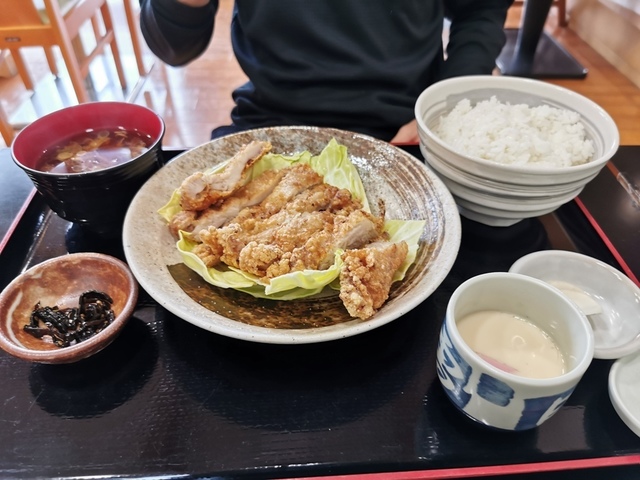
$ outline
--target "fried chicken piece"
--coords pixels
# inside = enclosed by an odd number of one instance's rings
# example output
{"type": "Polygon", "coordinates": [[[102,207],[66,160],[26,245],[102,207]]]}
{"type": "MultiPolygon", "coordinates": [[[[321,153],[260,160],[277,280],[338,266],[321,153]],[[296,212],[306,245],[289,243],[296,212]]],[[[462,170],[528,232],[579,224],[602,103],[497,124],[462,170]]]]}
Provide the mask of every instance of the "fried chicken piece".
{"type": "Polygon", "coordinates": [[[379,238],[384,235],[384,218],[375,216],[363,210],[355,210],[347,216],[342,216],[336,217],[334,229],[334,249],[349,249],[358,248],[379,238]]]}
{"type": "MultiPolygon", "coordinates": [[[[199,237],[203,245],[211,251],[220,253],[215,258],[216,262],[207,264],[207,267],[213,267],[220,262],[224,262],[231,266],[238,267],[238,261],[233,261],[233,256],[227,256],[230,257],[226,261],[222,258],[225,252],[225,248],[229,250],[233,249],[239,252],[246,244],[247,240],[241,236],[242,232],[238,224],[232,223],[220,229],[213,227],[199,231],[199,237]]],[[[214,257],[209,257],[210,260],[214,260],[214,257]]]]}
{"type": "Polygon", "coordinates": [[[273,214],[281,209],[291,200],[306,190],[316,185],[323,184],[323,177],[312,169],[308,164],[297,164],[288,168],[285,175],[274,190],[260,205],[266,214],[273,214]]]}
{"type": "MultiPolygon", "coordinates": [[[[278,275],[266,275],[271,265],[279,261],[283,255],[303,246],[308,239],[327,229],[331,229],[333,214],[327,211],[296,213],[287,218],[285,222],[251,237],[250,241],[242,248],[238,255],[238,267],[245,271],[261,277],[270,277],[278,275]]],[[[223,261],[231,260],[226,255],[227,249],[222,257],[223,261]]],[[[289,273],[289,269],[279,274],[289,273]]]]}
{"type": "MultiPolygon", "coordinates": [[[[338,206],[343,213],[359,209],[361,205],[359,201],[351,200],[351,194],[346,190],[342,191],[336,187],[322,183],[307,187],[281,206],[280,210],[270,215],[266,213],[275,208],[275,201],[264,202],[257,206],[244,209],[232,222],[220,228],[215,236],[199,234],[204,243],[215,241],[217,246],[210,245],[216,250],[221,247],[224,251],[220,261],[241,269],[239,259],[241,250],[250,242],[255,241],[260,244],[278,243],[283,253],[287,252],[312,236],[321,226],[313,215],[306,217],[299,216],[316,212],[331,212],[332,206],[338,206]]],[[[294,168],[294,174],[302,174],[306,179],[311,179],[306,170],[294,168]]],[[[322,214],[323,222],[333,222],[330,215],[322,214]]],[[[287,179],[292,180],[291,175],[285,175],[280,183],[287,179]]],[[[306,181],[298,185],[307,185],[306,181]]]]}
{"type": "Polygon", "coordinates": [[[183,210],[203,210],[232,194],[242,183],[249,168],[258,160],[271,150],[270,142],[254,141],[245,146],[230,159],[222,172],[214,173],[196,172],[185,179],[179,188],[180,204],[183,210]]]}
{"type": "Polygon", "coordinates": [[[181,210],[174,215],[170,220],[168,224],[169,230],[174,237],[178,238],[180,231],[192,232],[197,221],[198,212],[193,210],[181,210]]]}
{"type": "Polygon", "coordinates": [[[319,260],[325,257],[327,245],[330,245],[333,238],[332,227],[327,225],[325,229],[319,231],[306,241],[304,245],[296,248],[289,252],[284,252],[280,258],[275,261],[265,269],[265,276],[262,280],[268,283],[271,279],[294,271],[315,270],[319,269],[319,260]]]}
{"type": "Polygon", "coordinates": [[[397,243],[383,242],[376,242],[359,249],[345,251],[342,257],[344,263],[340,273],[340,297],[351,316],[365,320],[373,316],[388,298],[394,275],[405,259],[408,252],[408,246],[405,241],[397,243]]]}
{"type": "Polygon", "coordinates": [[[269,216],[259,215],[242,219],[240,215],[234,219],[234,223],[239,223],[242,229],[249,234],[256,235],[263,231],[282,226],[289,222],[289,220],[301,214],[324,211],[334,214],[336,203],[340,209],[341,214],[346,215],[362,207],[360,203],[351,199],[349,190],[341,190],[336,187],[326,184],[318,184],[300,193],[285,205],[277,212],[269,216]],[[345,191],[348,196],[349,202],[343,199],[345,191]]]}
{"type": "MultiPolygon", "coordinates": [[[[352,211],[361,209],[363,205],[361,201],[353,197],[351,193],[348,189],[340,189],[335,194],[328,209],[333,212],[340,215],[349,215],[352,211]]],[[[382,217],[384,217],[383,213],[382,217]]]]}
{"type": "Polygon", "coordinates": [[[284,174],[283,170],[270,170],[263,173],[256,178],[236,190],[220,204],[214,205],[200,212],[192,211],[180,211],[169,222],[170,231],[176,236],[180,230],[191,233],[190,239],[199,242],[199,232],[210,227],[220,227],[232,220],[245,208],[259,204],[271,193],[284,174]]]}
{"type": "Polygon", "coordinates": [[[317,185],[323,184],[323,178],[307,164],[296,164],[283,170],[284,174],[280,181],[269,195],[257,206],[243,210],[234,220],[235,223],[242,223],[246,220],[255,220],[264,219],[278,212],[297,196],[301,193],[317,185]]]}
{"type": "Polygon", "coordinates": [[[210,268],[220,263],[220,258],[222,254],[221,248],[215,249],[215,243],[213,248],[207,244],[200,243],[195,246],[191,252],[198,256],[202,260],[206,267],[210,268]]]}
{"type": "Polygon", "coordinates": [[[267,269],[271,264],[281,258],[284,253],[285,253],[279,245],[259,243],[255,241],[249,241],[241,251],[238,258],[238,262],[242,270],[256,275],[260,277],[264,276],[267,269]]]}
{"type": "Polygon", "coordinates": [[[335,252],[339,249],[348,249],[359,248],[374,241],[384,239],[384,220],[376,217],[362,210],[355,210],[346,215],[340,215],[332,214],[330,221],[326,223],[324,229],[320,229],[308,236],[304,244],[293,249],[290,254],[281,256],[283,257],[267,269],[267,280],[293,271],[309,270],[325,270],[334,263],[335,252]]]}

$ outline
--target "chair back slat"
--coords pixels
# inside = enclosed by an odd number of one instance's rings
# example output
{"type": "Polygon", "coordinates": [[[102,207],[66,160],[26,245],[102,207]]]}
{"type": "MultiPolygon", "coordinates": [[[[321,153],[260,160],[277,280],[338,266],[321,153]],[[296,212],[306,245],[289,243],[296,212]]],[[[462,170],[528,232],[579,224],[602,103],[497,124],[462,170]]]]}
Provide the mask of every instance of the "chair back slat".
{"type": "MultiPolygon", "coordinates": [[[[71,37],[75,37],[86,20],[96,14],[105,2],[104,0],[77,0],[74,4],[72,9],[68,9],[64,15],[64,20],[68,32],[71,37]]],[[[55,2],[55,0],[44,0],[46,3],[55,2]]]]}

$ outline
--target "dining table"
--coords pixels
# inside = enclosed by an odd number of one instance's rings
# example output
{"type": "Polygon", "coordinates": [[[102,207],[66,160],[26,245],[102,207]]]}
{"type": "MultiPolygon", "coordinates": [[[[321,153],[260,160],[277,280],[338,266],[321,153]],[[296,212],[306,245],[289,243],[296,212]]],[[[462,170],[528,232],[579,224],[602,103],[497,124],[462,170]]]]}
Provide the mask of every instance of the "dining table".
{"type": "MultiPolygon", "coordinates": [[[[300,345],[269,344],[235,339],[204,330],[172,314],[141,289],[133,316],[113,343],[100,352],[76,363],[56,365],[25,362],[0,350],[0,478],[102,479],[107,478],[192,479],[197,478],[342,478],[365,479],[481,478],[640,478],[640,438],[617,416],[608,394],[607,379],[614,360],[594,359],[572,395],[553,417],[534,429],[518,432],[497,430],[474,422],[455,408],[439,383],[436,368],[438,335],[451,294],[465,280],[486,272],[507,271],[518,258],[535,251],[557,249],[581,252],[621,270],[639,261],[640,249],[629,249],[626,260],[612,249],[579,198],[546,215],[522,220],[509,227],[492,227],[461,217],[462,237],[453,267],[435,291],[416,307],[387,325],[348,338],[300,345]]],[[[20,273],[45,259],[76,252],[99,252],[126,260],[120,237],[98,238],[51,212],[6,148],[0,150],[0,288],[4,288],[20,273]]],[[[633,157],[640,162],[640,146],[621,146],[612,160],[633,157]]],[[[164,148],[163,162],[171,162],[183,150],[164,148]]],[[[422,160],[418,145],[399,145],[403,149],[422,160]]],[[[609,217],[625,214],[623,209],[609,211],[609,217]]],[[[614,181],[609,188],[623,188],[614,181]]]]}

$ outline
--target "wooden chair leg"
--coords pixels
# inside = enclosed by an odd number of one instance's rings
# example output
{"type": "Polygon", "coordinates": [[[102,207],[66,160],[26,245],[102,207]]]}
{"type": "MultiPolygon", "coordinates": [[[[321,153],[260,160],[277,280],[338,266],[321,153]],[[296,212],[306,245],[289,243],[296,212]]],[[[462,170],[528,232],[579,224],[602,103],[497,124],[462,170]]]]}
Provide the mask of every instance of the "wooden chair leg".
{"type": "Polygon", "coordinates": [[[54,76],[58,77],[59,76],[59,72],[54,52],[52,47],[44,47],[44,50],[47,62],[50,69],[50,70],[54,76]]]}
{"type": "Polygon", "coordinates": [[[34,89],[34,84],[29,73],[23,58],[19,49],[15,48],[9,49],[15,64],[18,72],[23,82],[26,89],[33,91],[34,89]]]}
{"type": "Polygon", "coordinates": [[[133,49],[136,60],[137,66],[140,76],[144,76],[148,73],[144,64],[144,60],[141,45],[140,37],[138,28],[137,17],[131,4],[131,0],[123,0],[126,18],[132,42],[133,49]]]}
{"type": "Polygon", "coordinates": [[[9,121],[9,120],[1,104],[0,105],[0,133],[6,145],[10,146],[12,142],[15,135],[15,132],[9,121]]]}
{"type": "Polygon", "coordinates": [[[127,85],[126,78],[115,34],[114,26],[111,15],[107,2],[105,2],[101,8],[101,13],[107,32],[114,32],[110,42],[110,46],[116,69],[122,89],[126,89],[127,85]]]}
{"type": "Polygon", "coordinates": [[[82,53],[76,52],[68,38],[60,42],[60,48],[62,56],[79,103],[85,103],[91,100],[86,88],[83,75],[81,73],[80,65],[76,55],[82,55],[82,53]]]}
{"type": "Polygon", "coordinates": [[[558,20],[560,27],[564,27],[568,26],[568,22],[566,4],[566,0],[557,0],[557,8],[558,20]]]}

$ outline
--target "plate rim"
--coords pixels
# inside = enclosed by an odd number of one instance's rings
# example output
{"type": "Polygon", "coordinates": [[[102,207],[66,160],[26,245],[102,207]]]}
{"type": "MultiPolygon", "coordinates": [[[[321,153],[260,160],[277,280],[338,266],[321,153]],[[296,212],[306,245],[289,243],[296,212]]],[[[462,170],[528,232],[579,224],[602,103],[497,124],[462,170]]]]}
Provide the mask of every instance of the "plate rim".
{"type": "MultiPolygon", "coordinates": [[[[150,178],[141,188],[132,201],[124,221],[123,230],[123,246],[125,256],[131,270],[143,289],[161,306],[181,319],[207,331],[236,339],[260,343],[281,344],[296,344],[317,343],[341,339],[360,334],[382,326],[404,315],[428,298],[441,284],[452,268],[459,251],[461,240],[461,221],[455,201],[448,189],[435,173],[416,157],[394,145],[364,134],[331,128],[302,126],[281,126],[251,129],[218,138],[188,149],[176,156],[150,178]],[[167,292],[159,292],[137,260],[133,255],[131,242],[135,243],[134,232],[134,219],[138,202],[152,183],[163,174],[163,170],[172,165],[178,165],[195,150],[216,142],[229,141],[239,136],[267,134],[274,131],[301,133],[318,133],[344,135],[393,149],[402,157],[420,167],[429,178],[437,195],[447,222],[445,228],[439,259],[444,264],[437,264],[438,270],[432,280],[432,288],[410,298],[405,298],[401,306],[397,307],[393,315],[380,311],[373,318],[363,321],[358,319],[329,326],[303,329],[277,329],[247,324],[231,319],[202,307],[194,301],[178,286],[178,290],[187,298],[200,313],[206,313],[206,319],[199,318],[195,312],[190,312],[165,296],[167,292]]],[[[165,265],[166,274],[170,275],[165,265]]]]}

